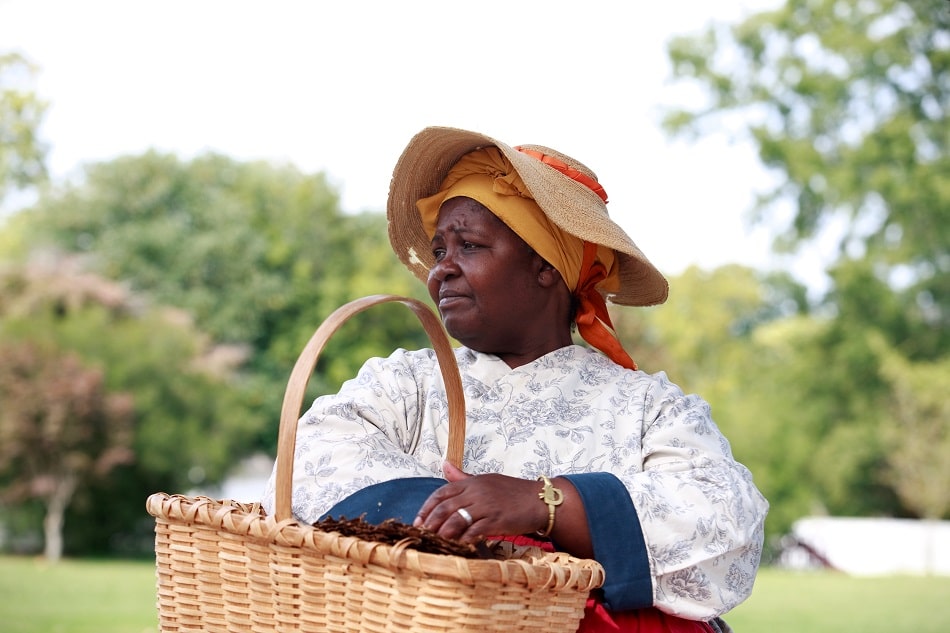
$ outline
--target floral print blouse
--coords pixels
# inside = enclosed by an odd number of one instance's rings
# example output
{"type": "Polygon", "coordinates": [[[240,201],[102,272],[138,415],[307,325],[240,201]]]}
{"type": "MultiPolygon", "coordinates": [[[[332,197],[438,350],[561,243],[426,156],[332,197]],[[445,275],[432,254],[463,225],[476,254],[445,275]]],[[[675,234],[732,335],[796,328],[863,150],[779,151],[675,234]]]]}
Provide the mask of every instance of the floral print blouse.
{"type": "MultiPolygon", "coordinates": [[[[467,425],[463,469],[470,474],[499,473],[522,478],[567,476],[579,487],[588,515],[597,558],[607,570],[607,602],[618,609],[652,605],[672,615],[704,621],[723,614],[750,595],[760,559],[767,502],[754,485],[749,470],[733,459],[729,443],[712,420],[708,404],[696,395],[686,395],[661,372],[653,375],[623,368],[596,351],[572,344],[513,370],[497,357],[461,347],[455,350],[465,393],[467,425]],[[639,574],[648,581],[639,583],[649,595],[635,597],[637,582],[626,582],[639,574]]],[[[296,443],[292,499],[293,512],[302,522],[313,523],[346,496],[379,482],[412,477],[440,477],[447,443],[448,421],[446,394],[433,350],[398,350],[388,357],[371,359],[338,393],[319,397],[299,421],[296,443]]],[[[264,510],[274,512],[274,475],[264,492],[264,510]]]]}

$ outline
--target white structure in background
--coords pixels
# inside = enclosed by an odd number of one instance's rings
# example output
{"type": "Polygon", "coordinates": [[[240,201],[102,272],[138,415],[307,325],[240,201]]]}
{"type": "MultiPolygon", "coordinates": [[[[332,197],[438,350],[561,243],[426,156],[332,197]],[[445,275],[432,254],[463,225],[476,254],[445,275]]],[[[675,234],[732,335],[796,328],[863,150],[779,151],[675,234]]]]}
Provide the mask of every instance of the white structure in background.
{"type": "Polygon", "coordinates": [[[929,521],[900,519],[808,517],[794,523],[790,534],[786,537],[780,560],[781,565],[793,568],[827,567],[850,574],[864,576],[901,574],[916,575],[950,575],[950,521],[929,521]]]}
{"type": "Polygon", "coordinates": [[[274,466],[274,458],[263,454],[257,454],[243,460],[218,487],[202,487],[189,491],[189,495],[201,494],[219,500],[231,500],[246,503],[255,503],[261,500],[265,486],[274,466]]]}

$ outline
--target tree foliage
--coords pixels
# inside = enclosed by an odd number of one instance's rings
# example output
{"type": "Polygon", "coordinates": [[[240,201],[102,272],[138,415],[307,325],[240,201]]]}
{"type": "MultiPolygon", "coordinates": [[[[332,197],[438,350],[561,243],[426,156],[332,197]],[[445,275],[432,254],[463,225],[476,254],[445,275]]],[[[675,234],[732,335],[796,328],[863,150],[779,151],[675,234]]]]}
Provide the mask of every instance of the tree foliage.
{"type": "Polygon", "coordinates": [[[944,0],[872,0],[852,3],[838,0],[788,0],[777,9],[756,14],[731,28],[712,26],[702,35],[677,38],[668,49],[677,77],[692,79],[703,87],[708,102],[699,107],[671,112],[666,121],[670,130],[707,133],[717,126],[732,127],[755,142],[762,162],[778,177],[777,186],[761,197],[761,215],[779,221],[782,203],[792,201],[793,213],[778,242],[782,248],[798,248],[832,225],[844,226],[840,247],[840,260],[861,260],[873,274],[901,291],[906,305],[903,330],[888,331],[912,358],[934,358],[950,349],[950,184],[950,56],[950,5],[944,0]]]}
{"type": "Polygon", "coordinates": [[[138,463],[156,479],[179,487],[188,484],[187,470],[197,465],[213,479],[225,473],[235,449],[243,444],[255,427],[232,374],[242,358],[242,350],[219,346],[194,327],[187,315],[178,310],[154,306],[117,283],[83,271],[77,260],[57,257],[32,261],[24,268],[10,268],[2,278],[4,308],[0,313],[0,338],[19,341],[47,341],[78,355],[87,364],[102,371],[108,389],[133,394],[135,402],[135,446],[138,463]]]}
{"type": "Polygon", "coordinates": [[[785,533],[798,518],[813,513],[852,516],[948,516],[945,491],[950,473],[934,464],[942,463],[950,427],[946,412],[946,361],[929,363],[908,360],[876,329],[855,325],[849,311],[875,306],[886,312],[893,308],[886,283],[866,284],[864,299],[842,309],[844,320],[808,313],[802,287],[785,275],[767,274],[731,264],[708,272],[694,267],[672,279],[669,303],[647,310],[614,309],[616,330],[646,371],[663,370],[687,392],[697,393],[710,403],[713,417],[729,439],[735,456],[752,470],[757,483],[772,504],[766,530],[772,537],[785,533]]]}
{"type": "Polygon", "coordinates": [[[942,0],[872,0],[853,3],[839,0],[787,0],[772,10],[758,12],[732,27],[714,24],[700,34],[676,38],[668,48],[676,77],[699,87],[703,97],[667,114],[666,125],[671,132],[698,135],[724,130],[751,141],[775,178],[775,187],[760,196],[757,218],[777,226],[776,249],[790,251],[809,248],[815,239],[836,231],[840,238],[837,259],[830,268],[831,288],[820,304],[792,319],[781,319],[755,329],[748,360],[758,373],[740,375],[749,390],[738,415],[757,414],[768,438],[759,448],[769,457],[760,466],[776,512],[787,517],[814,511],[853,515],[946,516],[949,509],[933,502],[931,490],[950,488],[950,473],[931,469],[928,485],[920,483],[921,436],[929,447],[939,447],[950,430],[950,422],[932,401],[950,346],[950,117],[950,4],[942,0]]]}
{"type": "Polygon", "coordinates": [[[888,410],[894,425],[886,426],[884,440],[890,445],[885,476],[914,514],[929,519],[939,519],[950,513],[950,497],[947,493],[946,482],[950,481],[950,410],[947,387],[950,383],[950,360],[921,363],[911,363],[878,340],[875,347],[882,358],[883,373],[891,388],[888,410]]]}
{"type": "MultiPolygon", "coordinates": [[[[6,266],[0,273],[0,345],[4,352],[4,377],[0,386],[0,408],[4,431],[1,485],[9,493],[29,493],[57,504],[64,513],[74,500],[89,509],[92,491],[122,484],[134,496],[117,499],[106,498],[105,505],[135,504],[139,515],[143,497],[159,489],[184,490],[206,478],[213,480],[224,475],[258,429],[232,373],[236,358],[199,333],[181,312],[153,307],[120,285],[83,271],[74,259],[41,258],[22,266],[6,266]],[[110,472],[110,477],[92,477],[110,472]]],[[[82,525],[81,517],[75,528],[100,530],[99,539],[109,539],[109,528],[129,530],[129,525],[82,525]]],[[[56,542],[47,537],[47,547],[56,542]]]]}
{"type": "Polygon", "coordinates": [[[118,465],[132,460],[131,439],[132,400],[130,394],[106,392],[102,370],[87,368],[75,353],[59,350],[42,341],[0,343],[0,355],[5,361],[0,367],[0,457],[1,482],[0,494],[7,502],[33,498],[41,499],[46,508],[45,529],[45,556],[52,561],[58,560],[62,552],[62,528],[65,512],[77,488],[92,478],[106,476],[118,465]]]}
{"type": "MultiPolygon", "coordinates": [[[[14,225],[30,248],[49,247],[86,256],[91,267],[107,278],[121,280],[156,303],[178,307],[193,317],[197,327],[216,341],[248,349],[244,386],[258,416],[273,423],[263,427],[257,445],[271,451],[276,441],[276,421],[287,377],[299,351],[322,320],[340,304],[367,293],[417,294],[422,287],[394,262],[386,241],[385,220],[381,215],[342,216],[337,195],[327,184],[324,175],[305,175],[295,168],[259,162],[241,163],[213,153],[185,162],[171,155],[150,152],[89,166],[83,182],[62,186],[17,218],[14,225]]],[[[425,340],[409,314],[392,313],[361,330],[347,329],[327,352],[310,392],[322,391],[354,374],[360,354],[371,348],[378,352],[391,349],[393,340],[421,343],[425,340]]]]}
{"type": "Polygon", "coordinates": [[[32,84],[37,70],[21,55],[13,53],[0,53],[0,204],[12,189],[18,189],[43,181],[46,177],[45,157],[46,147],[39,139],[38,133],[47,105],[35,95],[32,84]]]}
{"type": "MultiPolygon", "coordinates": [[[[260,449],[274,451],[278,418],[287,378],[300,350],[326,316],[345,301],[380,292],[424,297],[424,287],[397,264],[386,242],[385,218],[379,214],[344,216],[339,212],[337,196],[321,175],[305,175],[294,168],[258,162],[242,163],[211,153],[186,162],[170,155],[151,152],[88,166],[82,178],[47,189],[36,204],[12,216],[0,236],[21,273],[5,280],[3,301],[18,311],[0,315],[0,329],[9,339],[36,339],[47,329],[64,350],[73,350],[94,368],[102,368],[107,386],[135,394],[135,464],[121,476],[80,491],[70,511],[83,514],[82,518],[121,515],[127,527],[140,513],[140,496],[159,489],[183,491],[195,484],[216,482],[244,456],[260,449]],[[54,252],[53,269],[69,262],[62,278],[47,274],[34,283],[24,280],[33,263],[54,252]],[[108,499],[111,512],[91,500],[95,494],[108,499]],[[81,299],[91,282],[96,300],[81,299]]],[[[425,334],[408,310],[381,309],[360,315],[336,334],[322,356],[309,396],[334,388],[353,375],[368,355],[388,354],[396,345],[424,346],[425,334]]],[[[72,535],[86,549],[110,548],[96,534],[72,535]]]]}

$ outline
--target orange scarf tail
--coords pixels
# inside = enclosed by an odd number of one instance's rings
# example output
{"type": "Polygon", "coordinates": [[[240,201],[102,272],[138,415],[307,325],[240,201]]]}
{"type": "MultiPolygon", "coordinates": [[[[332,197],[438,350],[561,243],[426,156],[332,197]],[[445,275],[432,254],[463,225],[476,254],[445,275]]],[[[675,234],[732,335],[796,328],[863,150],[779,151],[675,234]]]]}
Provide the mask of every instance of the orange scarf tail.
{"type": "Polygon", "coordinates": [[[579,332],[583,339],[602,352],[619,365],[629,369],[637,369],[637,365],[624,349],[613,331],[613,327],[604,298],[595,286],[606,278],[607,272],[603,264],[596,260],[597,245],[589,242],[584,242],[584,255],[578,284],[575,294],[579,300],[578,312],[575,319],[579,332]]]}

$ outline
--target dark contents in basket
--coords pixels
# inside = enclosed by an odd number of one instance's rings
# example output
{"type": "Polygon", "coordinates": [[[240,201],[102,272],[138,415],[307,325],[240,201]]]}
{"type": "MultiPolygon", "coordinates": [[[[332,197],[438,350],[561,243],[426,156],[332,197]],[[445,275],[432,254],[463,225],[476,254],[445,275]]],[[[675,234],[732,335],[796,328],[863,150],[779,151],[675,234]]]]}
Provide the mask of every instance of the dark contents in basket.
{"type": "Polygon", "coordinates": [[[483,540],[474,545],[444,538],[430,531],[388,519],[377,525],[369,523],[362,518],[352,519],[327,517],[313,524],[314,527],[327,532],[337,532],[344,536],[351,536],[365,540],[393,545],[407,539],[411,548],[424,553],[452,555],[473,559],[488,559],[501,558],[483,540]]]}

